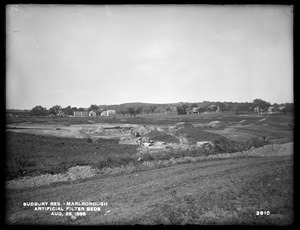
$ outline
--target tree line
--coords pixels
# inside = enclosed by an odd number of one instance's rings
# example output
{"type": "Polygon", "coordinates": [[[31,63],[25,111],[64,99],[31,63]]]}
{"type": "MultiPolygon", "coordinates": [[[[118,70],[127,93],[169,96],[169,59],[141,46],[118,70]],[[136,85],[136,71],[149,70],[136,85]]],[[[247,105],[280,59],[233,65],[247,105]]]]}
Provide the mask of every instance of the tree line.
{"type": "Polygon", "coordinates": [[[237,114],[240,112],[262,112],[267,111],[272,106],[274,111],[289,112],[294,112],[294,104],[292,103],[286,103],[278,104],[276,103],[272,104],[268,102],[261,99],[256,99],[251,102],[240,103],[234,102],[204,102],[205,105],[202,104],[202,106],[196,103],[191,104],[183,103],[176,108],[178,114],[186,114],[196,108],[198,113],[209,112],[219,110],[219,112],[234,112],[237,114]]]}
{"type": "Polygon", "coordinates": [[[257,107],[261,111],[265,111],[271,106],[273,106],[275,110],[279,110],[283,112],[294,112],[294,103],[288,103],[278,104],[276,103],[272,104],[261,99],[256,99],[251,102],[240,103],[236,102],[211,102],[205,101],[198,103],[186,103],[180,102],[175,106],[147,104],[140,103],[135,107],[132,106],[128,107],[120,105],[107,106],[107,105],[98,106],[93,104],[86,109],[81,107],[77,108],[77,107],[68,106],[63,108],[63,107],[59,105],[55,105],[48,109],[40,105],[33,108],[29,111],[29,115],[34,116],[47,116],[52,115],[56,116],[60,111],[67,115],[73,115],[75,111],[95,111],[98,117],[104,111],[108,109],[114,109],[116,113],[125,116],[127,115],[135,117],[142,113],[145,114],[165,112],[168,113],[186,114],[190,112],[195,108],[198,113],[209,111],[214,111],[217,109],[221,112],[233,112],[238,113],[244,111],[250,112],[255,110],[257,107]]]}

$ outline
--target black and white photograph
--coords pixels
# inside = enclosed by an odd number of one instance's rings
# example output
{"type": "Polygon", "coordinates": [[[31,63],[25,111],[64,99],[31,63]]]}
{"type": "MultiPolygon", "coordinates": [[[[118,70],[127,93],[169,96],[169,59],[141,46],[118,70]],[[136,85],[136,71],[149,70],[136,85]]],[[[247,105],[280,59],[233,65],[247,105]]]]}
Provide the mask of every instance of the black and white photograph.
{"type": "Polygon", "coordinates": [[[128,225],[193,225],[290,226],[294,224],[294,46],[294,5],[269,5],[149,4],[7,4],[5,10],[5,126],[6,146],[4,167],[5,173],[5,225],[119,226],[128,225]]]}

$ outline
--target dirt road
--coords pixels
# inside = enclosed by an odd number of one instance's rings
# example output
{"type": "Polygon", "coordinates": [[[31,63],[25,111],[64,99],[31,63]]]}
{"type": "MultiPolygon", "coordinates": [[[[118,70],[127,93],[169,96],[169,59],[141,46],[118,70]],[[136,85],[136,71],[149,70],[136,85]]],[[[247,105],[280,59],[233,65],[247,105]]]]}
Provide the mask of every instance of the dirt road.
{"type": "MultiPolygon", "coordinates": [[[[64,184],[44,187],[19,190],[11,190],[7,192],[7,205],[6,220],[8,224],[81,224],[86,225],[101,224],[146,223],[150,213],[164,203],[174,199],[174,196],[181,197],[188,195],[198,195],[207,191],[225,192],[231,189],[242,188],[245,181],[251,181],[268,174],[270,178],[281,178],[280,169],[292,168],[293,160],[291,156],[280,156],[282,157],[245,158],[218,160],[185,164],[164,168],[141,172],[137,174],[124,175],[102,179],[97,177],[83,182],[76,182],[73,184],[64,184]],[[73,220],[68,216],[51,216],[49,211],[33,211],[33,207],[22,207],[23,202],[84,202],[82,201],[107,202],[108,205],[102,208],[101,212],[87,212],[87,215],[73,220]]],[[[262,203],[255,204],[251,199],[253,207],[257,209],[262,203]]],[[[244,198],[235,197],[236,201],[243,202],[244,198]]],[[[263,182],[273,184],[273,179],[270,181],[263,182]]],[[[275,197],[278,202],[282,197],[275,197]]],[[[262,201],[267,197],[261,197],[262,201]]],[[[221,208],[223,204],[219,204],[221,208]]]]}

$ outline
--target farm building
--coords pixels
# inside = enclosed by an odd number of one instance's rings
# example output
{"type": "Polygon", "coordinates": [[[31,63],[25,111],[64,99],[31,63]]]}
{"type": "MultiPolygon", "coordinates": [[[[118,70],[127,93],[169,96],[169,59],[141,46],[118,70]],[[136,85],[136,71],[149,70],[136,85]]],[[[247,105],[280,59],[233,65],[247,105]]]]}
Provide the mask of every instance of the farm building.
{"type": "Polygon", "coordinates": [[[92,110],[89,112],[89,116],[97,117],[96,116],[96,112],[92,110]]]}
{"type": "Polygon", "coordinates": [[[199,107],[195,107],[193,108],[192,109],[192,113],[199,113],[199,107]]]}
{"type": "Polygon", "coordinates": [[[267,111],[268,112],[276,112],[276,110],[274,106],[270,106],[267,111]]]}
{"type": "Polygon", "coordinates": [[[86,111],[74,111],[74,117],[87,117],[88,116],[88,112],[86,111]]]}
{"type": "Polygon", "coordinates": [[[101,114],[101,116],[107,116],[114,115],[116,113],[115,110],[106,110],[108,111],[103,111],[101,114]]]}
{"type": "Polygon", "coordinates": [[[60,109],[56,115],[58,117],[64,117],[65,115],[65,113],[61,110],[60,109]]]}

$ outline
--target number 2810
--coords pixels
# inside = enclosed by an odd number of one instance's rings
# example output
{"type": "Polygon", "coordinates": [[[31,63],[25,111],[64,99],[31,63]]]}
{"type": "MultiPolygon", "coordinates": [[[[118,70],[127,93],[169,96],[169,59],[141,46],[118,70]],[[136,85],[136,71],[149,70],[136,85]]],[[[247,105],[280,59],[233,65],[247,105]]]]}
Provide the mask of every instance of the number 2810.
{"type": "Polygon", "coordinates": [[[266,215],[270,215],[270,211],[256,211],[256,215],[259,216],[266,215]]]}

